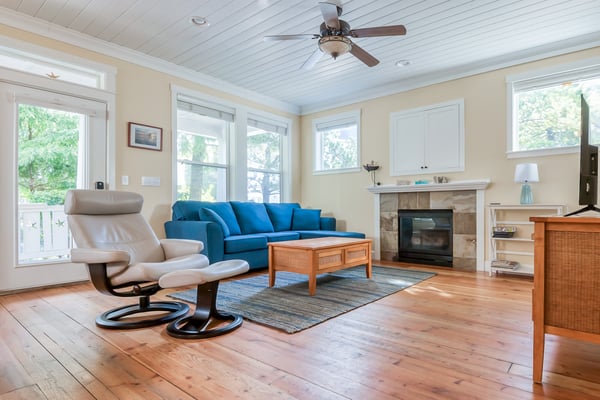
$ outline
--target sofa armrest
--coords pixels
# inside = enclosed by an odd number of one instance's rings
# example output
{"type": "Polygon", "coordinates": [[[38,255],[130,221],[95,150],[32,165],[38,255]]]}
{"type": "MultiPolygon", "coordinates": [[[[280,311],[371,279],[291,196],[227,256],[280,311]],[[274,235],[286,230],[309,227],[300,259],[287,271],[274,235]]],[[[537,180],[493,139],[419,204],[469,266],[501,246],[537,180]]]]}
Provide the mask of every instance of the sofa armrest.
{"type": "Polygon", "coordinates": [[[205,221],[167,221],[165,224],[165,231],[167,238],[199,240],[204,243],[204,248],[201,253],[205,255],[209,258],[210,263],[215,263],[224,259],[224,237],[222,229],[217,223],[205,221]]]}
{"type": "Polygon", "coordinates": [[[334,217],[320,217],[320,230],[336,231],[336,218],[334,217]]]}

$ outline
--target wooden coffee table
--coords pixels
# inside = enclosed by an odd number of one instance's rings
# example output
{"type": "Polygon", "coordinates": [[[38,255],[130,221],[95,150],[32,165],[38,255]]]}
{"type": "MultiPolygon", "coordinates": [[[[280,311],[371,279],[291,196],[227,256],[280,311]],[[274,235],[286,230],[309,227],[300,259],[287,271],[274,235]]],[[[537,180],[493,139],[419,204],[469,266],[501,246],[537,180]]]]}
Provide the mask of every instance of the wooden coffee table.
{"type": "Polygon", "coordinates": [[[360,265],[366,264],[366,277],[370,279],[372,275],[372,266],[371,253],[372,243],[371,239],[363,239],[331,237],[275,242],[268,243],[269,257],[269,288],[275,285],[276,271],[286,271],[309,275],[309,294],[314,295],[316,291],[316,275],[360,265]]]}

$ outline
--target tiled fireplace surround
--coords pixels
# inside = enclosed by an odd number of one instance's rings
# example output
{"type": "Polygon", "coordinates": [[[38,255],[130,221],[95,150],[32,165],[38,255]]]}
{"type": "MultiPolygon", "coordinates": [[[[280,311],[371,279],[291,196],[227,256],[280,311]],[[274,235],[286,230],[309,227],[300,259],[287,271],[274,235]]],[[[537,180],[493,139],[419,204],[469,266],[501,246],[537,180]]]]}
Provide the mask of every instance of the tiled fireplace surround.
{"type": "Polygon", "coordinates": [[[457,270],[474,271],[484,269],[483,264],[483,222],[484,218],[483,211],[484,207],[483,192],[489,183],[489,179],[479,181],[467,181],[443,184],[415,185],[408,185],[402,186],[390,185],[369,188],[369,191],[376,194],[375,198],[376,220],[374,244],[374,258],[392,261],[398,252],[398,209],[453,209],[453,268],[457,270]]]}

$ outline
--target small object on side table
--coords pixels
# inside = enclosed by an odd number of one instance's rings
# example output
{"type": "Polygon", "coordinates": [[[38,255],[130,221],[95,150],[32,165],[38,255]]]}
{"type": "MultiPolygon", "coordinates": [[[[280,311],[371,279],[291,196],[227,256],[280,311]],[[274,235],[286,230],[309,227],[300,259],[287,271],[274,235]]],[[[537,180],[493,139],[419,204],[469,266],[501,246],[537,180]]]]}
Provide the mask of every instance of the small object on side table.
{"type": "Polygon", "coordinates": [[[493,229],[492,237],[497,238],[512,238],[516,232],[518,227],[514,226],[494,226],[493,229]]]}

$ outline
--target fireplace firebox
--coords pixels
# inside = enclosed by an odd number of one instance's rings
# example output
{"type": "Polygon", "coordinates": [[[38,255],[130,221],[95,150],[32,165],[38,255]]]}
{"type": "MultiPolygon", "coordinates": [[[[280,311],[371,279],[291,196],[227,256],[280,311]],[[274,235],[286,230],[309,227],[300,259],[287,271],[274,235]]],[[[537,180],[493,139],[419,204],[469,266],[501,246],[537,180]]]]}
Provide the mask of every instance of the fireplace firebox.
{"type": "Polygon", "coordinates": [[[398,209],[398,252],[397,261],[452,267],[453,257],[453,211],[449,209],[398,209]]]}

